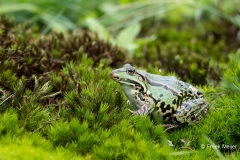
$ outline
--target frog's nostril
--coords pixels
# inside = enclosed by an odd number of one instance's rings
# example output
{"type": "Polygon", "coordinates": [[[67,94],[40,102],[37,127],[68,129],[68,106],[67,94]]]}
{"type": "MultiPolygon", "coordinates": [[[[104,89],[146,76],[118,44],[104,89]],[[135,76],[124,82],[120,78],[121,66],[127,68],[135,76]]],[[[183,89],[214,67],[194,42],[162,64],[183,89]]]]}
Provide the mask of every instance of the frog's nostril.
{"type": "Polygon", "coordinates": [[[117,80],[116,81],[120,79],[117,75],[116,77],[113,72],[111,72],[110,76],[113,80],[117,80]]]}

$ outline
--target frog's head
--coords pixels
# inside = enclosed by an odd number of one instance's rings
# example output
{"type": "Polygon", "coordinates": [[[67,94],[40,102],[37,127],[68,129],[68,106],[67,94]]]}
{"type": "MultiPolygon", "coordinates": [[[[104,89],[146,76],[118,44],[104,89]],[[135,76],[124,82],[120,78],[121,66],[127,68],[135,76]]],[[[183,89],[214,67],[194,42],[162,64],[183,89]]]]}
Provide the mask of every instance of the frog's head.
{"type": "Polygon", "coordinates": [[[124,68],[117,69],[112,71],[110,75],[113,80],[119,83],[126,94],[130,94],[132,93],[139,92],[146,93],[147,88],[145,83],[145,79],[144,72],[139,73],[134,67],[129,64],[126,64],[122,67],[124,68]]]}

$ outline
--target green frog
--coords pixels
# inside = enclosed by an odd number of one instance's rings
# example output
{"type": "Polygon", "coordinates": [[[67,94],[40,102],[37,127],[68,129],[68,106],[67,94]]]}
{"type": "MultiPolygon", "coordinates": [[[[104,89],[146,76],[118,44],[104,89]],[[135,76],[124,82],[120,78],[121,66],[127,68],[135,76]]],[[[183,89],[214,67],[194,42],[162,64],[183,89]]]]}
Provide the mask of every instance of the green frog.
{"type": "Polygon", "coordinates": [[[193,86],[185,82],[179,80],[173,76],[162,76],[145,72],[140,70],[136,70],[134,67],[129,64],[125,64],[122,68],[111,71],[111,77],[114,81],[118,82],[128,98],[134,110],[128,109],[131,113],[138,115],[148,115],[156,117],[161,117],[161,119],[164,123],[164,126],[168,128],[168,129],[178,127],[182,124],[189,123],[187,124],[195,123],[199,122],[203,116],[207,113],[209,109],[209,105],[202,92],[201,92],[193,86]]]}

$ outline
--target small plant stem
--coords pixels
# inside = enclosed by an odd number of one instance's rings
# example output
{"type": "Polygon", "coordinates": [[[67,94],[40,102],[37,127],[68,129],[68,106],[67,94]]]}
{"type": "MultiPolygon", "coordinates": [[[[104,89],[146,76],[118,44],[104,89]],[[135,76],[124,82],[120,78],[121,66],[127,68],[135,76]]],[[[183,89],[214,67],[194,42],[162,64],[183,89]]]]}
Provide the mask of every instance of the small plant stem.
{"type": "Polygon", "coordinates": [[[13,97],[15,95],[13,94],[12,94],[9,96],[0,103],[0,106],[9,99],[13,97]]]}
{"type": "Polygon", "coordinates": [[[60,107],[58,113],[57,118],[47,121],[44,123],[38,128],[31,133],[33,134],[38,131],[42,129],[53,122],[54,121],[60,120],[60,107]]]}

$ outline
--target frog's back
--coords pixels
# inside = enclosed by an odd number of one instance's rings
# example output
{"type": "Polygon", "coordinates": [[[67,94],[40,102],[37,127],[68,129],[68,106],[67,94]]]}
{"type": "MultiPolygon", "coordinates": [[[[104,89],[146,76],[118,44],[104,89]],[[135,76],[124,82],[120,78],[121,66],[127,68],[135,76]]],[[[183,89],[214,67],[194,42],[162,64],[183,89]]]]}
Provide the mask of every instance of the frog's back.
{"type": "Polygon", "coordinates": [[[151,74],[140,70],[136,71],[142,75],[146,75],[145,76],[154,81],[178,81],[178,79],[176,77],[172,76],[163,76],[156,74],[151,74]]]}
{"type": "Polygon", "coordinates": [[[182,90],[186,89],[191,85],[187,83],[179,80],[176,77],[172,76],[163,76],[154,74],[146,73],[145,71],[145,74],[148,79],[153,81],[154,82],[162,84],[168,86],[170,86],[176,90],[182,90]]]}
{"type": "Polygon", "coordinates": [[[189,98],[192,99],[203,97],[203,93],[199,90],[190,84],[187,83],[177,79],[176,77],[172,76],[163,76],[152,74],[146,73],[146,77],[149,84],[150,84],[153,86],[161,86],[165,89],[167,88],[172,91],[172,92],[175,96],[180,94],[189,98]]]}

